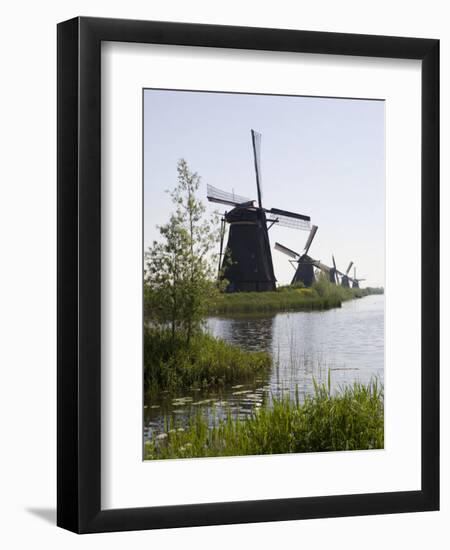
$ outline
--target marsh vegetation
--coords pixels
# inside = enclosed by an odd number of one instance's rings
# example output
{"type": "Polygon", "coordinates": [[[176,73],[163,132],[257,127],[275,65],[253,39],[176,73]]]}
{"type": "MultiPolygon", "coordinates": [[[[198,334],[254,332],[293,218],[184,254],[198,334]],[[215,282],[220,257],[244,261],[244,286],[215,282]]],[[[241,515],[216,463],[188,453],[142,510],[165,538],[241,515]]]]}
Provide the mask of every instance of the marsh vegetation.
{"type": "Polygon", "coordinates": [[[212,295],[208,303],[207,310],[209,315],[230,314],[246,314],[270,312],[324,310],[341,306],[343,302],[351,299],[360,298],[370,295],[383,294],[383,288],[346,288],[331,283],[324,277],[320,277],[310,288],[305,288],[300,285],[279,287],[275,292],[255,292],[221,293],[212,295]]]}
{"type": "Polygon", "coordinates": [[[272,364],[272,357],[266,351],[253,352],[244,350],[206,333],[199,333],[192,337],[189,343],[177,333],[174,338],[168,329],[156,329],[146,328],[144,335],[144,385],[146,392],[150,395],[163,391],[174,391],[182,389],[207,389],[220,388],[233,383],[248,381],[269,371],[272,364]]]}
{"type": "Polygon", "coordinates": [[[236,419],[231,412],[211,427],[203,416],[199,413],[192,417],[187,427],[178,425],[176,417],[166,420],[166,431],[148,440],[145,445],[145,459],[253,455],[370,449],[382,449],[384,445],[384,406],[383,389],[375,381],[367,385],[355,384],[344,388],[336,394],[331,393],[330,382],[323,384],[314,383],[314,393],[303,401],[299,399],[298,390],[294,401],[288,397],[275,398],[270,407],[255,408],[250,417],[244,420],[236,419]]]}

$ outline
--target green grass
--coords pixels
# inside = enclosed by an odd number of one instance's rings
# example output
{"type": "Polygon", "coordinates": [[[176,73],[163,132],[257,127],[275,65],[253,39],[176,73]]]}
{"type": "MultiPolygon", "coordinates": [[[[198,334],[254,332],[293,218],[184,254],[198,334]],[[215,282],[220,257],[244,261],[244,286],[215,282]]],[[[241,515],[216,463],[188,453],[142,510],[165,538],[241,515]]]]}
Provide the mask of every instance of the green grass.
{"type": "Polygon", "coordinates": [[[203,333],[197,334],[192,338],[190,344],[186,344],[185,340],[177,335],[172,339],[170,331],[165,329],[145,328],[144,335],[144,385],[146,392],[153,393],[164,390],[172,390],[192,388],[208,388],[217,387],[236,382],[252,380],[259,374],[269,371],[272,361],[270,354],[263,352],[253,352],[245,351],[224,341],[203,333]]]}
{"type": "Polygon", "coordinates": [[[301,404],[298,399],[292,401],[285,397],[275,400],[272,406],[256,409],[248,420],[235,420],[229,412],[226,418],[211,428],[199,412],[186,429],[179,428],[173,419],[166,419],[167,433],[154,436],[152,440],[145,443],[145,459],[162,459],[275,454],[370,449],[382,449],[384,445],[384,404],[383,389],[376,381],[367,385],[355,384],[342,390],[336,394],[331,394],[329,386],[315,384],[315,393],[301,404]]]}
{"type": "Polygon", "coordinates": [[[255,292],[221,293],[212,300],[208,307],[208,315],[214,315],[223,314],[227,315],[232,314],[263,313],[278,311],[302,311],[323,310],[341,306],[343,301],[355,298],[360,298],[372,294],[383,294],[383,289],[368,288],[360,289],[345,288],[322,279],[317,282],[310,288],[305,288],[289,286],[281,287],[272,292],[255,292]]]}

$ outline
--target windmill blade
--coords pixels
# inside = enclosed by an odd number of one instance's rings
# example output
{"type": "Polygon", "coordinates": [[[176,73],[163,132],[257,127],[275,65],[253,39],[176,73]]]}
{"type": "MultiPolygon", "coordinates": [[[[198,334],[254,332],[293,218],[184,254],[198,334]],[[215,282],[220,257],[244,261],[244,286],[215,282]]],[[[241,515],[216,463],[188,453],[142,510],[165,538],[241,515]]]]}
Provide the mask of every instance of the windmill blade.
{"type": "Polygon", "coordinates": [[[346,271],[345,275],[347,276],[353,264],[353,261],[351,261],[346,271]]]}
{"type": "Polygon", "coordinates": [[[254,156],[254,162],[255,168],[257,189],[258,201],[259,207],[262,208],[262,193],[261,170],[261,134],[252,129],[251,130],[252,141],[254,156]]]}
{"type": "Polygon", "coordinates": [[[335,259],[333,254],[332,257],[333,266],[335,270],[336,271],[337,271],[335,259]]]}
{"type": "Polygon", "coordinates": [[[305,245],[304,252],[304,254],[307,254],[314,238],[318,228],[318,226],[314,225],[313,225],[310,232],[308,239],[305,245]]]}
{"type": "Polygon", "coordinates": [[[357,278],[356,267],[355,265],[354,270],[354,275],[353,280],[357,282],[364,281],[367,279],[363,278],[357,278]]]}
{"type": "Polygon", "coordinates": [[[329,273],[331,269],[330,267],[326,265],[319,261],[313,260],[313,265],[322,271],[326,273],[329,273]]]}
{"type": "Polygon", "coordinates": [[[226,223],[226,218],[225,220],[226,213],[222,216],[221,220],[220,235],[220,248],[218,262],[218,269],[217,280],[219,281],[220,277],[221,267],[223,252],[223,245],[225,233],[226,223]]]}
{"type": "Polygon", "coordinates": [[[303,215],[275,208],[271,208],[270,210],[265,209],[265,211],[268,215],[268,221],[275,222],[280,226],[294,229],[305,230],[310,230],[310,217],[303,215]]]}
{"type": "Polygon", "coordinates": [[[248,203],[252,203],[251,199],[232,193],[224,191],[220,189],[209,184],[207,184],[207,199],[211,202],[213,202],[233,206],[237,206],[241,204],[248,203]]]}
{"type": "Polygon", "coordinates": [[[291,258],[296,259],[300,257],[300,255],[294,251],[277,242],[276,241],[274,248],[274,249],[279,251],[285,254],[291,258]]]}

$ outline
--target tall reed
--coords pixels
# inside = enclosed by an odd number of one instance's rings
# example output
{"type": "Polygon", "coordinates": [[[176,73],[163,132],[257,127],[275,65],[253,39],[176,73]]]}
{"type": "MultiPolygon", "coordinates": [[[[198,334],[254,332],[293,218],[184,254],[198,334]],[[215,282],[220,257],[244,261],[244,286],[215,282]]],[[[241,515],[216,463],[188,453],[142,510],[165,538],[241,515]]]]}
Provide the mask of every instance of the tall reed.
{"type": "Polygon", "coordinates": [[[252,380],[259,374],[266,372],[270,369],[272,362],[270,354],[263,352],[253,352],[247,351],[205,333],[199,333],[194,335],[188,345],[182,336],[173,337],[168,329],[152,327],[146,327],[144,331],[144,384],[146,392],[155,393],[164,390],[188,389],[193,387],[200,388],[216,387],[240,381],[252,380]]]}
{"type": "Polygon", "coordinates": [[[168,421],[168,433],[164,437],[156,436],[145,444],[145,459],[152,459],[254,455],[352,450],[380,449],[384,448],[384,398],[383,387],[375,380],[367,385],[356,383],[351,386],[342,388],[335,395],[331,391],[330,378],[326,384],[314,383],[314,394],[301,402],[296,391],[296,399],[291,400],[287,397],[275,398],[271,405],[255,410],[248,420],[239,420],[229,411],[224,420],[220,420],[214,427],[210,428],[206,419],[199,413],[192,419],[187,429],[180,428],[173,419],[168,421]]]}

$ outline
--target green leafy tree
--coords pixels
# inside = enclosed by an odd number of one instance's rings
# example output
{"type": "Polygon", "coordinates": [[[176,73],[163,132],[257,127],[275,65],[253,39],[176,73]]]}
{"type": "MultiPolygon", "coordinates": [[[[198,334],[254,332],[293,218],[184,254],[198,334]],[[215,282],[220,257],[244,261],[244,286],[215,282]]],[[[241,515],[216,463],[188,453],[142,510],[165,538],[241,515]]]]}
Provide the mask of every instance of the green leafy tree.
{"type": "Polygon", "coordinates": [[[188,345],[193,335],[200,329],[206,312],[208,302],[217,291],[215,280],[215,261],[216,256],[213,252],[217,247],[217,241],[219,237],[218,216],[206,217],[205,206],[196,196],[201,182],[199,174],[191,172],[185,160],[181,159],[177,164],[178,184],[170,193],[175,210],[167,224],[159,227],[161,239],[154,242],[146,254],[145,290],[146,296],[146,316],[162,324],[170,324],[173,339],[177,333],[181,333],[188,345]]]}

